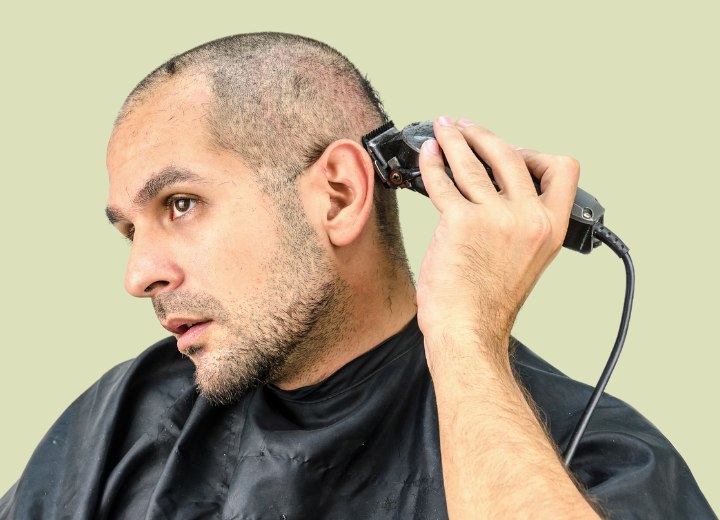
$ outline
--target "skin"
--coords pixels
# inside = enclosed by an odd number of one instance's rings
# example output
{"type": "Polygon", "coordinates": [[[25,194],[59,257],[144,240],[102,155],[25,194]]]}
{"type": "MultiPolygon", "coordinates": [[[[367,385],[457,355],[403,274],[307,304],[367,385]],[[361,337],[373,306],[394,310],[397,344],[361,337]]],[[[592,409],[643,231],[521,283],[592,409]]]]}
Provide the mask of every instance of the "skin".
{"type": "Polygon", "coordinates": [[[160,86],[115,129],[109,145],[107,161],[110,178],[109,206],[117,229],[133,236],[125,286],[132,295],[151,298],[162,321],[175,317],[212,319],[195,346],[185,351],[196,365],[199,386],[210,391],[221,378],[229,350],[250,361],[254,336],[241,337],[255,323],[272,323],[271,315],[285,309],[291,317],[297,298],[308,291],[320,294],[330,281],[336,288],[334,302],[314,327],[321,332],[303,336],[293,329],[257,328],[254,332],[290,342],[282,364],[267,377],[280,388],[291,389],[319,382],[348,362],[402,329],[415,315],[424,334],[426,355],[437,394],[443,473],[450,518],[598,518],[564,468],[552,444],[512,374],[507,353],[510,329],[520,306],[561,245],[580,169],[574,160],[514,149],[489,132],[466,122],[457,124],[442,118],[434,122],[437,140],[451,164],[459,189],[445,175],[437,146],[427,142],[421,152],[421,172],[430,197],[442,216],[420,270],[416,293],[411,280],[389,267],[377,243],[372,204],[374,171],[368,155],[359,144],[349,140],[335,141],[298,180],[298,194],[308,232],[299,243],[292,243],[275,206],[252,181],[252,174],[235,154],[212,146],[205,129],[205,108],[211,99],[208,87],[196,78],[192,81],[177,79],[160,86]],[[171,167],[193,172],[199,178],[166,186],[142,204],[135,199],[150,178],[171,167]],[[470,146],[490,164],[503,190],[496,193],[470,146]],[[529,172],[542,180],[543,196],[535,195],[529,172]],[[188,201],[163,205],[171,196],[198,199],[195,205],[188,201]]]}

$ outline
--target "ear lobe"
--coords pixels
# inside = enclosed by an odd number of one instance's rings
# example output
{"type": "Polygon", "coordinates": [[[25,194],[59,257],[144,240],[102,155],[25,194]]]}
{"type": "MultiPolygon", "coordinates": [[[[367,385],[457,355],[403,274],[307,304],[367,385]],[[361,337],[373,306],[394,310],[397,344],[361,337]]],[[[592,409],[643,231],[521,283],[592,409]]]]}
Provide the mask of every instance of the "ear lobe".
{"type": "Polygon", "coordinates": [[[323,162],[327,196],[329,200],[328,209],[324,221],[325,228],[331,244],[340,247],[353,243],[365,228],[372,210],[374,182],[374,170],[368,154],[359,144],[348,139],[341,139],[330,144],[323,154],[323,162]]]}

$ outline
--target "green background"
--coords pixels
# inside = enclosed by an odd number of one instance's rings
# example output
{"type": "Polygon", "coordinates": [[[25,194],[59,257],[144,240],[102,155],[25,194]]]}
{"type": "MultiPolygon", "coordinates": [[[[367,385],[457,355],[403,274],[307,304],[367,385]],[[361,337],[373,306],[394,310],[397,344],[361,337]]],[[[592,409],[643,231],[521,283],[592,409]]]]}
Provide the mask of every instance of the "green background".
{"type": "MultiPolygon", "coordinates": [[[[720,511],[720,482],[717,477],[717,367],[720,357],[716,332],[719,257],[716,242],[718,199],[718,53],[717,12],[707,3],[581,2],[421,3],[384,2],[266,2],[260,7],[249,2],[205,3],[203,7],[179,2],[123,2],[107,8],[98,4],[32,3],[3,8],[2,53],[2,256],[2,418],[0,437],[0,494],[19,476],[35,445],[64,408],[108,368],[133,356],[167,333],[159,326],[148,301],[136,301],[123,292],[123,270],[129,247],[103,218],[107,182],[103,155],[113,119],[125,95],[145,74],[172,55],[216,37],[239,32],[274,30],[299,33],[327,42],[348,55],[377,87],[392,118],[399,125],[444,114],[475,120],[517,145],[576,156],[584,166],[580,184],[607,208],[606,223],[630,245],[638,275],[636,305],[625,352],[608,390],[632,404],[654,422],[683,454],[713,507],[720,511]]],[[[546,273],[519,316],[514,333],[547,360],[578,379],[594,384],[613,343],[622,303],[624,276],[621,262],[604,247],[588,257],[564,250],[546,273]]],[[[401,194],[403,223],[412,266],[416,271],[438,217],[429,201],[412,194],[401,194]]]]}

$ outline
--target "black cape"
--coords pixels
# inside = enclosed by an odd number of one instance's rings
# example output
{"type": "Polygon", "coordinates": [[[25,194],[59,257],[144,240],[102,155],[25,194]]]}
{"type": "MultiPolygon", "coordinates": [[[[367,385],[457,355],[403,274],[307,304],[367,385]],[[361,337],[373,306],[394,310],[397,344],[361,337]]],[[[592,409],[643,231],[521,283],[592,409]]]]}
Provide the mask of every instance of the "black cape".
{"type": "MultiPolygon", "coordinates": [[[[209,518],[236,519],[447,519],[441,467],[435,394],[425,359],[422,334],[415,319],[406,328],[316,385],[286,392],[267,384],[231,406],[213,407],[195,391],[192,362],[179,356],[173,337],[159,342],[135,359],[113,368],[74,402],[55,423],[39,445],[20,479],[0,501],[0,518],[27,519],[186,519],[209,518]]],[[[572,472],[612,518],[716,519],[685,463],[671,445],[647,420],[621,401],[605,395],[597,409],[573,461],[572,472]]],[[[518,344],[514,363],[517,373],[537,404],[557,444],[564,445],[592,389],[573,381],[518,344]]]]}

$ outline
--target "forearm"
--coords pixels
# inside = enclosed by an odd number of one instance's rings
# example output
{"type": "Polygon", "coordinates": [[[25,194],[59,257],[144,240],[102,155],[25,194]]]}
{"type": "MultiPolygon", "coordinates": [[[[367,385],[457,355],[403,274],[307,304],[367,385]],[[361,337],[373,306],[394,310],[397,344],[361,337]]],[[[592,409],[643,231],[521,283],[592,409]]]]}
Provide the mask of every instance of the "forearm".
{"type": "Polygon", "coordinates": [[[469,518],[598,518],[565,469],[552,443],[516,381],[507,358],[494,358],[491,353],[504,351],[495,345],[487,345],[473,333],[438,338],[426,338],[426,349],[434,353],[430,363],[437,398],[443,471],[448,510],[453,520],[469,518]]]}

